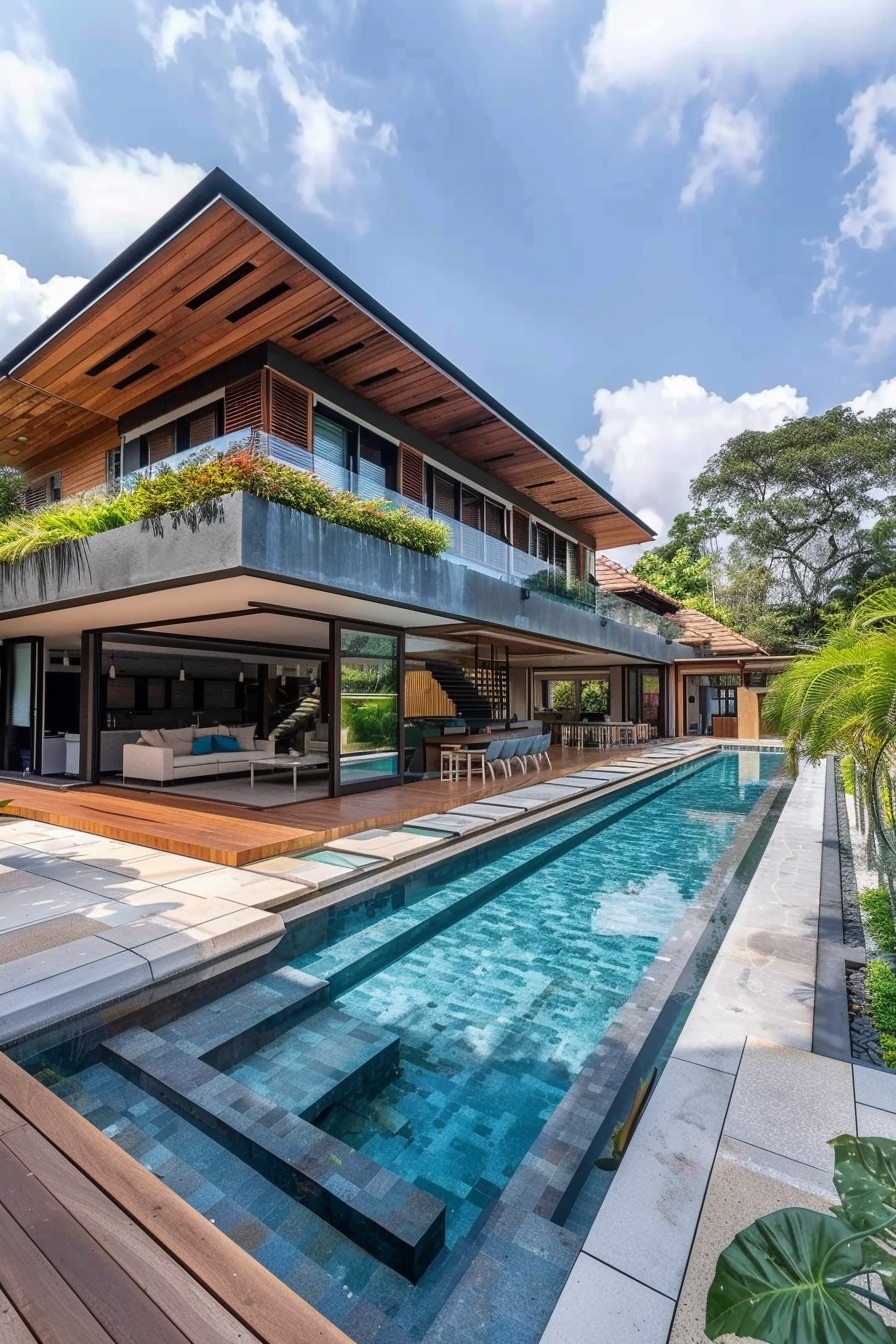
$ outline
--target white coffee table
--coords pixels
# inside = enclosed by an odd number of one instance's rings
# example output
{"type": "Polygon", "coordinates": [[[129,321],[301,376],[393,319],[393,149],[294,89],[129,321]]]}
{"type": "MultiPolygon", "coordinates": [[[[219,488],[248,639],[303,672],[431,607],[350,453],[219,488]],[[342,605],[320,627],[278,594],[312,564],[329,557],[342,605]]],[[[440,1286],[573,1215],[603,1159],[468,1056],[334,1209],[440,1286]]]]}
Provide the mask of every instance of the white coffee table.
{"type": "Polygon", "coordinates": [[[293,757],[281,755],[250,761],[250,788],[254,788],[256,769],[264,767],[271,773],[278,771],[291,771],[293,778],[293,793],[297,793],[297,780],[299,771],[317,770],[321,768],[321,763],[317,761],[310,761],[305,757],[293,757]]]}

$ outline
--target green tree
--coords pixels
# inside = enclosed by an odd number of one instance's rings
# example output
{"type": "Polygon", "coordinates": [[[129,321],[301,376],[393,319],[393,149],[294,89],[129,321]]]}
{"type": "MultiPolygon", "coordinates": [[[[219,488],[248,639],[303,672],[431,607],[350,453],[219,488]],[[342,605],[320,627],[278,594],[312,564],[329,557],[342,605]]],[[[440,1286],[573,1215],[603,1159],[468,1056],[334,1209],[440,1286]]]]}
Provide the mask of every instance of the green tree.
{"type": "Polygon", "coordinates": [[[4,465],[0,470],[0,522],[23,511],[23,497],[28,487],[29,483],[27,476],[21,471],[16,468],[4,465]]]}
{"type": "Polygon", "coordinates": [[[573,709],[575,705],[574,687],[572,681],[556,681],[551,683],[551,708],[557,710],[573,709]]]}
{"type": "Polygon", "coordinates": [[[818,761],[831,751],[854,757],[868,778],[876,753],[896,731],[896,586],[869,595],[859,603],[849,620],[836,630],[822,649],[798,659],[775,680],[767,696],[764,709],[765,723],[782,733],[793,756],[818,761]]]}
{"type": "Polygon", "coordinates": [[[747,563],[765,565],[771,577],[775,602],[800,607],[817,627],[823,607],[836,585],[854,563],[874,548],[867,519],[893,514],[890,492],[896,485],[896,412],[887,410],[867,419],[846,407],[837,407],[819,416],[790,420],[771,432],[747,431],[728,441],[692,483],[692,497],[697,505],[724,515],[723,529],[740,542],[747,563]]]}

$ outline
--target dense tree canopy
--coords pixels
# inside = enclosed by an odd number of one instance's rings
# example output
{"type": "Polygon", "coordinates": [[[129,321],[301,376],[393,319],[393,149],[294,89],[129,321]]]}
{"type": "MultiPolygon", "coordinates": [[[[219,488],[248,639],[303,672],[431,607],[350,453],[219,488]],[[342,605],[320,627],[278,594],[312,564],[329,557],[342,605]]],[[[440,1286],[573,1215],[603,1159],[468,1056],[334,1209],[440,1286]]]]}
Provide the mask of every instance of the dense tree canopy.
{"type": "Polygon", "coordinates": [[[741,543],[746,560],[768,567],[778,602],[798,604],[817,614],[827,601],[837,581],[873,548],[871,527],[879,517],[892,515],[896,482],[896,412],[886,410],[868,419],[843,406],[819,416],[790,420],[771,432],[746,431],[727,442],[692,483],[692,497],[696,504],[724,514],[724,530],[741,543]]]}
{"type": "Polygon", "coordinates": [[[896,412],[888,410],[868,418],[841,406],[819,416],[788,421],[773,431],[746,431],[724,444],[692,483],[693,510],[675,517],[666,542],[645,553],[633,567],[637,575],[681,602],[714,615],[774,653],[816,648],[868,591],[887,582],[896,583],[896,412]]]}

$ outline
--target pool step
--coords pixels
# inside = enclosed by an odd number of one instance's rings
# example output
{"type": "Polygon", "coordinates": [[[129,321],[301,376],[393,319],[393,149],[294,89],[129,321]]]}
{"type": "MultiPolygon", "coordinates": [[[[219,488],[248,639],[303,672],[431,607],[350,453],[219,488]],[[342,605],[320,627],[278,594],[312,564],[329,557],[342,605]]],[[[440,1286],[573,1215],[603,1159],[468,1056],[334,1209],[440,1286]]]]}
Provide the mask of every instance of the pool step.
{"type": "Polygon", "coordinates": [[[247,1057],[228,1072],[230,1077],[276,1102],[304,1119],[313,1121],[335,1102],[356,1093],[373,1091],[395,1075],[399,1067],[399,1037],[381,1028],[362,1021],[332,1007],[326,1007],[303,1019],[278,1039],[247,1057]]]}
{"type": "Polygon", "coordinates": [[[327,982],[291,967],[284,968],[260,977],[159,1029],[158,1035],[192,1055],[221,1070],[231,1067],[289,1028],[302,1014],[326,1000],[330,990],[327,982]]]}
{"type": "Polygon", "coordinates": [[[106,1041],[103,1048],[108,1062],[139,1087],[221,1139],[228,1148],[387,1265],[415,1283],[444,1245],[446,1205],[353,1149],[156,1033],[136,1026],[106,1041]]]}

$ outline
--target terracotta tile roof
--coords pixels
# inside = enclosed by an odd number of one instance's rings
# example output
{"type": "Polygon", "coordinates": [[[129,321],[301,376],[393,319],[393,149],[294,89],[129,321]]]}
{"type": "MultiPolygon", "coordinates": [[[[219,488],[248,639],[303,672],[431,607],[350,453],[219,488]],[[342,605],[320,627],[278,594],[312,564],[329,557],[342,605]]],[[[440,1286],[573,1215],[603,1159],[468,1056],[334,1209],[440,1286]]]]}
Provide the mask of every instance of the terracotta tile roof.
{"type": "Polygon", "coordinates": [[[672,612],[680,610],[681,603],[637,577],[617,562],[599,553],[595,558],[595,574],[599,587],[637,601],[637,594],[652,599],[648,604],[652,610],[661,605],[664,611],[672,612]]]}
{"type": "Polygon", "coordinates": [[[680,642],[700,648],[707,646],[710,656],[744,656],[765,655],[766,651],[762,647],[705,613],[688,609],[681,609],[667,618],[684,629],[680,642]]]}
{"type": "Polygon", "coordinates": [[[701,612],[685,608],[676,600],[640,579],[617,562],[604,555],[596,555],[595,560],[595,574],[599,587],[653,610],[659,610],[670,620],[683,628],[680,642],[700,648],[706,647],[711,656],[744,656],[763,655],[767,652],[753,641],[727,627],[712,617],[701,612]]]}

